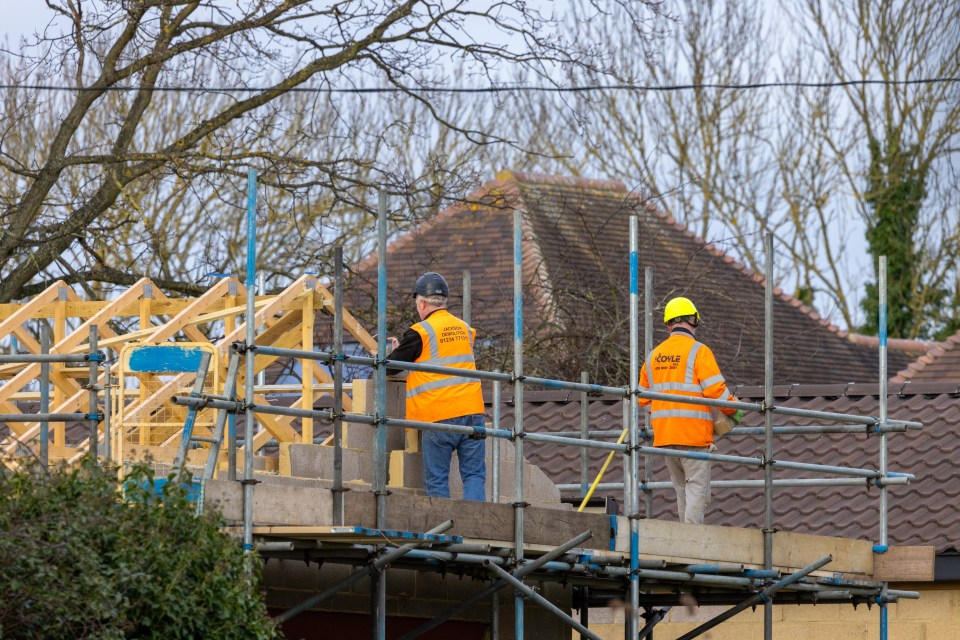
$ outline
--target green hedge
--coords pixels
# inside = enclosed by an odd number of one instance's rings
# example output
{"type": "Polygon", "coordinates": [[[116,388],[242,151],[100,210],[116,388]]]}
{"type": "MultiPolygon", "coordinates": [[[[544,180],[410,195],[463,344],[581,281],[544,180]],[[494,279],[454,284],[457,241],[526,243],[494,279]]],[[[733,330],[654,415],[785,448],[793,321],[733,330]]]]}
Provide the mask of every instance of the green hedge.
{"type": "Polygon", "coordinates": [[[101,468],[88,462],[78,467],[46,470],[33,466],[14,472],[0,469],[0,638],[278,638],[270,622],[260,592],[257,560],[244,558],[240,545],[220,532],[220,522],[211,515],[195,516],[195,505],[187,501],[181,488],[169,481],[159,495],[154,493],[151,471],[140,467],[127,477],[121,498],[115,470],[101,468]]]}

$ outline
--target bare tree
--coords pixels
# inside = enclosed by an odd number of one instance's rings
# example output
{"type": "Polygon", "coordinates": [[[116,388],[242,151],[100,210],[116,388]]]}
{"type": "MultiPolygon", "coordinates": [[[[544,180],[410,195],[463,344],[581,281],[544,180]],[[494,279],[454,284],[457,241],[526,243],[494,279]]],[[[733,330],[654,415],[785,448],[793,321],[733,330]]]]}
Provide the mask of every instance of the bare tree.
{"type": "MultiPolygon", "coordinates": [[[[17,61],[9,75],[15,85],[65,85],[59,90],[24,88],[7,92],[0,127],[2,190],[0,194],[0,301],[27,295],[47,277],[123,284],[143,274],[162,277],[170,288],[192,293],[205,270],[238,270],[243,177],[248,166],[256,167],[265,186],[263,266],[279,274],[315,265],[325,257],[315,249],[347,235],[359,239],[371,192],[383,187],[403,197],[402,219],[416,219],[437,211],[452,194],[463,195],[476,181],[467,156],[450,160],[430,151],[431,142],[445,137],[474,146],[513,144],[512,138],[462,117],[460,97],[451,98],[446,88],[468,82],[497,86],[506,69],[521,68],[544,83],[555,82],[563,70],[580,69],[602,74],[607,62],[600,47],[561,34],[556,19],[519,0],[498,2],[421,0],[348,0],[325,2],[302,0],[102,1],[48,0],[52,22],[34,38],[6,54],[17,61]],[[356,223],[351,233],[342,223],[345,218],[356,223]]],[[[622,2],[643,9],[653,2],[622,2]]]]}
{"type": "MultiPolygon", "coordinates": [[[[958,193],[956,154],[960,137],[960,87],[954,80],[960,73],[960,11],[951,4],[914,1],[783,3],[789,20],[763,15],[767,4],[754,0],[709,0],[697,3],[671,3],[664,10],[675,19],[654,56],[636,56],[644,39],[616,14],[582,23],[574,33],[610,45],[618,79],[636,89],[615,88],[580,95],[577,109],[559,110],[560,100],[532,94],[515,113],[526,122],[530,153],[513,158],[518,167],[555,173],[558,161],[568,173],[617,178],[645,193],[693,231],[730,252],[756,272],[763,272],[762,234],[771,230],[778,241],[777,280],[799,298],[852,330],[860,325],[870,265],[863,238],[876,226],[877,216],[870,203],[878,198],[870,147],[910,151],[912,175],[924,175],[925,194],[916,226],[905,231],[915,257],[904,279],[911,294],[904,304],[914,321],[901,337],[928,336],[955,330],[960,319],[957,301],[958,193]],[[749,87],[778,80],[821,87],[749,87]]],[[[879,184],[900,184],[888,170],[879,184]]]]}
{"type": "MultiPolygon", "coordinates": [[[[811,132],[814,146],[822,151],[823,168],[837,177],[833,189],[824,191],[811,210],[820,214],[841,209],[855,211],[866,232],[871,257],[890,252],[891,334],[906,337],[943,337],[960,327],[956,257],[960,244],[960,177],[956,169],[960,140],[960,19],[960,8],[951,3],[886,0],[874,3],[852,2],[785,4],[796,12],[795,24],[804,26],[802,45],[827,78],[843,83],[832,126],[817,126],[822,111],[810,108],[797,123],[811,132]]],[[[876,331],[876,280],[868,284],[864,303],[866,331],[876,331]]],[[[855,309],[849,309],[848,321],[853,324],[855,309]]]]}

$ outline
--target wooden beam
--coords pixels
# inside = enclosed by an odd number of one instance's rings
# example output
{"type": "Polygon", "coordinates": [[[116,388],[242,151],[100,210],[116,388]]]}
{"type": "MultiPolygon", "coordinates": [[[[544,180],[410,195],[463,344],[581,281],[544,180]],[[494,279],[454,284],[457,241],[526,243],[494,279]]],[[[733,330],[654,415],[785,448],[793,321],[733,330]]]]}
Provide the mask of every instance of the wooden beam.
{"type": "MultiPolygon", "coordinates": [[[[301,350],[313,352],[314,338],[315,312],[314,305],[315,296],[303,296],[302,320],[300,325],[301,333],[301,350]]],[[[314,403],[314,396],[313,385],[315,365],[314,361],[310,359],[301,359],[301,378],[302,382],[301,395],[301,406],[305,408],[312,408],[314,403]]],[[[301,438],[304,443],[313,443],[314,422],[312,418],[306,417],[301,419],[301,438]]]]}
{"type": "MultiPolygon", "coordinates": [[[[361,345],[368,353],[372,355],[377,353],[377,346],[376,339],[370,335],[357,319],[348,311],[344,308],[343,313],[343,326],[361,345]]],[[[334,312],[334,296],[324,287],[318,283],[317,288],[317,294],[320,298],[319,304],[332,315],[334,312]]]]}
{"type": "MultiPolygon", "coordinates": [[[[25,321],[38,317],[38,313],[59,297],[61,289],[65,287],[69,288],[64,282],[58,280],[32,299],[27,303],[12,311],[0,324],[0,338],[6,337],[16,326],[21,326],[25,321]]],[[[5,308],[10,305],[4,305],[5,308]]]]}
{"type": "MultiPolygon", "coordinates": [[[[287,306],[299,300],[301,296],[312,294],[317,281],[314,276],[305,275],[294,282],[256,313],[253,321],[256,326],[268,324],[267,320],[276,314],[285,310],[287,306]]],[[[225,354],[231,343],[238,341],[242,341],[246,332],[246,322],[251,322],[250,318],[245,318],[244,323],[240,324],[233,332],[226,335],[218,344],[222,354],[225,354]]],[[[270,344],[264,337],[262,344],[270,344]]]]}
{"type": "Polygon", "coordinates": [[[934,580],[935,546],[914,546],[912,547],[889,547],[887,551],[874,557],[874,568],[873,579],[880,581],[921,582],[934,580]]]}

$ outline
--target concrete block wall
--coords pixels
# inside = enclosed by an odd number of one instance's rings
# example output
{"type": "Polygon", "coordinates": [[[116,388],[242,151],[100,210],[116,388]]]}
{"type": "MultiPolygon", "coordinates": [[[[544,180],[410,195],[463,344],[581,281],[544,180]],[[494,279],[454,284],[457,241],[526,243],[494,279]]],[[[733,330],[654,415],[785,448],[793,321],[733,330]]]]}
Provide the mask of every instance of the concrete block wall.
{"type": "MultiPolygon", "coordinates": [[[[374,445],[374,438],[377,430],[369,424],[349,423],[344,423],[344,447],[360,450],[372,450],[374,445]]],[[[351,412],[358,414],[375,415],[374,380],[364,379],[353,380],[353,406],[351,412]]],[[[406,394],[404,382],[388,381],[386,395],[388,416],[403,418],[405,414],[405,404],[406,394]]],[[[387,452],[405,448],[403,429],[389,428],[387,432],[387,452]]]]}
{"type": "MultiPolygon", "coordinates": [[[[879,609],[875,606],[871,608],[861,605],[854,609],[850,604],[820,604],[815,606],[779,605],[774,607],[773,640],[879,640],[879,609]]],[[[905,600],[888,605],[889,638],[899,640],[960,640],[960,584],[933,585],[925,583],[895,586],[902,589],[921,591],[920,600],[905,600]]],[[[671,610],[667,618],[656,627],[656,637],[660,640],[673,640],[724,611],[725,607],[707,607],[689,608],[679,607],[671,610]]],[[[763,640],[763,608],[759,607],[754,611],[747,610],[709,631],[710,640],[763,640]]],[[[624,631],[622,611],[592,609],[590,629],[606,640],[622,640],[624,631]]]]}
{"type": "MultiPolygon", "coordinates": [[[[403,429],[387,429],[388,485],[423,491],[422,461],[418,443],[419,433],[405,434],[403,429]]],[[[333,447],[281,442],[278,469],[280,476],[333,479],[333,447]]],[[[373,466],[371,452],[374,443],[375,429],[368,424],[344,423],[343,476],[345,482],[356,481],[368,483],[373,482],[373,466]]],[[[486,442],[487,459],[487,501],[493,501],[492,454],[495,447],[499,447],[500,461],[500,502],[512,502],[515,494],[515,481],[514,446],[511,441],[490,437],[486,442]]],[[[524,500],[532,504],[557,507],[562,504],[560,492],[546,474],[534,465],[524,462],[524,500]]],[[[374,381],[360,379],[353,382],[353,413],[374,414],[374,381]]],[[[387,414],[402,418],[405,414],[405,383],[398,381],[387,381],[387,414]]],[[[454,456],[451,463],[450,484],[452,498],[462,498],[462,482],[459,475],[458,458],[454,456]]]]}
{"type": "MultiPolygon", "coordinates": [[[[312,444],[280,443],[279,472],[282,477],[317,478],[333,480],[334,447],[312,444]]],[[[373,479],[373,458],[370,450],[362,450],[343,448],[342,453],[342,476],[345,481],[358,481],[370,484],[373,479]]]]}
{"type": "MultiPolygon", "coordinates": [[[[279,468],[280,477],[305,478],[332,480],[334,449],[328,446],[291,443],[280,443],[279,468]]],[[[391,488],[404,487],[422,494],[423,484],[422,458],[419,452],[391,451],[388,473],[388,484],[391,488]]],[[[500,447],[500,486],[501,502],[512,502],[514,497],[514,480],[515,472],[513,443],[506,441],[487,439],[487,477],[486,488],[488,501],[493,501],[492,454],[494,445],[500,447]]],[[[557,507],[561,506],[559,491],[550,479],[536,466],[525,462],[524,475],[524,498],[532,505],[557,507]]],[[[369,484],[373,479],[373,460],[370,450],[343,449],[342,464],[343,478],[347,481],[357,481],[369,484]]],[[[457,456],[454,456],[451,465],[450,485],[452,498],[462,498],[462,483],[459,473],[457,456]]]]}
{"type": "MultiPolygon", "coordinates": [[[[500,464],[500,502],[513,502],[515,495],[515,449],[512,442],[497,438],[487,438],[486,443],[486,464],[487,470],[486,493],[488,501],[493,501],[492,460],[494,448],[499,446],[500,464]]],[[[561,495],[556,486],[542,470],[535,465],[525,462],[523,474],[524,480],[524,498],[529,504],[561,507],[561,495]]],[[[423,475],[422,458],[420,452],[400,451],[393,451],[390,458],[390,473],[388,481],[389,486],[400,486],[419,489],[423,489],[423,475]]],[[[454,455],[451,463],[450,476],[450,489],[452,498],[462,498],[463,487],[459,472],[458,457],[454,455]]]]}
{"type": "MultiPolygon", "coordinates": [[[[392,568],[386,573],[387,617],[432,619],[489,585],[491,581],[453,574],[432,573],[392,568]]],[[[294,606],[313,594],[341,580],[354,570],[353,566],[324,563],[322,571],[315,562],[309,565],[300,560],[284,560],[272,559],[265,563],[263,575],[267,606],[276,611],[294,606]]],[[[524,637],[530,640],[565,640],[571,638],[572,630],[558,619],[535,604],[527,601],[524,608],[524,637]]],[[[355,583],[311,611],[318,612],[354,613],[368,616],[370,611],[370,581],[365,579],[355,583]]],[[[531,582],[531,586],[555,605],[568,612],[571,608],[572,589],[555,583],[541,583],[531,582]]],[[[499,595],[500,638],[514,637],[514,600],[512,591],[504,588],[499,595]]],[[[491,598],[485,598],[453,619],[489,624],[491,612],[491,598]]],[[[316,638],[324,637],[321,628],[316,638]]]]}

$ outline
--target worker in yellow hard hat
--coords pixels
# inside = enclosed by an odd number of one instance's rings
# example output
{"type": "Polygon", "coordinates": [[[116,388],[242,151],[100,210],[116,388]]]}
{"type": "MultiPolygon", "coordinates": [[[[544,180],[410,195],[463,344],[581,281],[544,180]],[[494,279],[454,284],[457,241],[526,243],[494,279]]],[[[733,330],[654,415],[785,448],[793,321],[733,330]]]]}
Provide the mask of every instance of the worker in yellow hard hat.
{"type": "MultiPolygon", "coordinates": [[[[642,407],[649,407],[654,437],[654,446],[688,451],[709,452],[716,449],[713,442],[714,428],[710,406],[682,403],[681,398],[690,397],[736,400],[729,391],[712,351],[694,338],[700,322],[700,314],[692,301],[684,297],[670,299],[665,308],[664,321],[671,335],[652,351],[641,370],[640,389],[673,395],[677,400],[662,400],[638,399],[642,407]]],[[[676,492],[679,516],[682,522],[701,523],[710,500],[710,460],[664,456],[676,492]]],[[[722,407],[721,412],[739,422],[743,412],[722,407]]]]}

